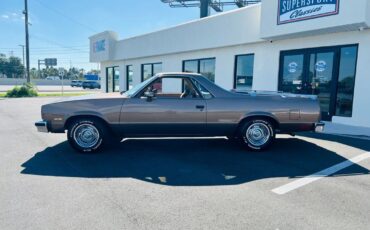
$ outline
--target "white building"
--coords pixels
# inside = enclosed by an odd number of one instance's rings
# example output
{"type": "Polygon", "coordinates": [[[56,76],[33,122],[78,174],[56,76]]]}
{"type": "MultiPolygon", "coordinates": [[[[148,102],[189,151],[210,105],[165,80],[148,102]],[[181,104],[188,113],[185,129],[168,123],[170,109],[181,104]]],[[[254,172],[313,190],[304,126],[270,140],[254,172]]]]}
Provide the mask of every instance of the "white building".
{"type": "Polygon", "coordinates": [[[319,94],[324,119],[339,123],[370,127],[370,0],[263,0],[262,3],[200,19],[159,31],[121,40],[116,33],[109,31],[103,32],[90,37],[90,61],[100,63],[103,90],[107,92],[116,91],[124,91],[157,72],[188,71],[200,72],[226,89],[238,88],[258,90],[283,91],[306,94],[319,94]]]}

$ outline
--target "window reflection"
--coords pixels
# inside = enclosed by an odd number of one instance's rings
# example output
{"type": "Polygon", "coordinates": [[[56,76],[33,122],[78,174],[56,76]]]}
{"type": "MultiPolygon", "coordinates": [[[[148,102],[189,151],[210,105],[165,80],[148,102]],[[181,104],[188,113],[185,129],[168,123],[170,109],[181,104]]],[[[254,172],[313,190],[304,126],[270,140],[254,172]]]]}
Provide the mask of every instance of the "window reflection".
{"type": "Polygon", "coordinates": [[[188,72],[199,73],[206,77],[213,82],[215,81],[215,66],[216,62],[215,58],[209,58],[205,59],[187,60],[183,62],[183,70],[184,72],[188,72]]]}
{"type": "Polygon", "coordinates": [[[187,72],[194,73],[198,73],[198,60],[193,60],[191,61],[185,61],[184,64],[184,70],[182,71],[187,72]]]}
{"type": "Polygon", "coordinates": [[[355,81],[355,77],[357,54],[357,46],[352,47],[347,47],[341,48],[340,57],[340,63],[338,83],[337,90],[336,111],[336,115],[339,116],[352,117],[353,98],[355,81]]]}
{"type": "Polygon", "coordinates": [[[152,63],[148,64],[143,64],[142,67],[142,81],[144,81],[158,73],[162,72],[162,63],[152,63]]]}
{"type": "Polygon", "coordinates": [[[283,73],[282,81],[281,90],[285,92],[300,93],[302,89],[303,71],[304,56],[303,54],[301,55],[290,55],[284,56],[283,73]]]}
{"type": "Polygon", "coordinates": [[[199,73],[206,77],[213,82],[215,81],[215,59],[202,59],[204,60],[200,60],[200,66],[199,73]]]}
{"type": "Polygon", "coordinates": [[[119,91],[119,67],[107,67],[106,70],[106,92],[115,92],[119,91]]]}
{"type": "Polygon", "coordinates": [[[113,91],[115,92],[119,92],[119,79],[120,75],[119,68],[117,67],[115,68],[114,69],[114,87],[113,91]]]}
{"type": "Polygon", "coordinates": [[[250,90],[252,89],[253,79],[254,56],[254,54],[249,54],[251,55],[240,55],[236,56],[236,58],[235,87],[236,89],[245,90],[250,90]]]}
{"type": "Polygon", "coordinates": [[[132,65],[128,65],[126,68],[126,90],[130,90],[133,86],[133,67],[132,65]]]}

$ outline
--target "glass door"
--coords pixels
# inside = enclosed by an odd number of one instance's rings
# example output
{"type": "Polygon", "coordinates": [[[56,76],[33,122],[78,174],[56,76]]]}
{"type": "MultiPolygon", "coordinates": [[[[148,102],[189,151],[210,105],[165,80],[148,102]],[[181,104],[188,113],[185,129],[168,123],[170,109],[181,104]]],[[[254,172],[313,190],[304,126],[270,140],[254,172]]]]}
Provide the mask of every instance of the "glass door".
{"type": "Polygon", "coordinates": [[[335,94],[334,81],[334,68],[336,56],[335,51],[329,52],[316,52],[310,54],[309,65],[309,72],[306,78],[304,87],[304,93],[308,94],[317,95],[320,101],[322,116],[323,119],[327,120],[331,120],[331,118],[334,114],[334,107],[335,105],[331,102],[335,102],[335,94]]]}
{"type": "Polygon", "coordinates": [[[290,54],[292,55],[287,54],[282,57],[283,65],[282,69],[281,67],[280,69],[281,73],[279,88],[280,91],[293,93],[298,94],[302,94],[304,69],[304,54],[290,54]]]}
{"type": "Polygon", "coordinates": [[[311,50],[303,50],[282,52],[281,61],[279,83],[279,90],[281,91],[299,94],[317,95],[319,99],[322,113],[322,120],[330,120],[335,112],[335,92],[336,86],[335,75],[338,68],[337,52],[333,49],[329,49],[311,50]]]}
{"type": "Polygon", "coordinates": [[[322,119],[330,121],[334,115],[337,116],[348,117],[352,116],[353,102],[358,49],[357,43],[350,45],[305,49],[299,50],[285,51],[281,52],[280,60],[279,83],[279,91],[289,92],[297,94],[306,94],[317,95],[319,99],[322,113],[322,119]]]}

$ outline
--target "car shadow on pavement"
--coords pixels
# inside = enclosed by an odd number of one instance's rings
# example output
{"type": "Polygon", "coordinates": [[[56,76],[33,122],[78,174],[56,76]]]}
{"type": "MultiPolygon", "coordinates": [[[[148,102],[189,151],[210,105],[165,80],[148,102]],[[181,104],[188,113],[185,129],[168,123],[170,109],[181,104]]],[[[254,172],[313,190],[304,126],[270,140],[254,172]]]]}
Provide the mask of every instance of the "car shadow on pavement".
{"type": "MultiPolygon", "coordinates": [[[[336,153],[321,147],[313,143],[296,138],[283,138],[277,140],[273,147],[268,151],[260,153],[247,151],[240,146],[231,143],[225,139],[178,139],[164,140],[160,139],[128,140],[122,143],[116,148],[107,150],[101,153],[93,154],[79,154],[73,151],[66,141],[37,153],[33,157],[23,164],[23,174],[68,177],[95,178],[133,178],[153,183],[172,186],[197,186],[230,185],[239,184],[266,178],[284,177],[295,178],[303,177],[322,170],[347,160],[336,153]]],[[[369,174],[369,170],[356,164],[331,176],[344,176],[364,174],[369,174]]],[[[343,137],[341,143],[346,142],[343,137]]]]}

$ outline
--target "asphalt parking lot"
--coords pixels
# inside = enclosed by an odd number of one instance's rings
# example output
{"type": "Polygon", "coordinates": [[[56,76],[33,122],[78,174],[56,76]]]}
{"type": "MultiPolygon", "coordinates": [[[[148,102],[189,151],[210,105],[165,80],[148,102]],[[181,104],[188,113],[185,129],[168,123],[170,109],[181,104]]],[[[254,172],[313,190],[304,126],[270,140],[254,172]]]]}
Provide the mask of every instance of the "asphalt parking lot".
{"type": "Polygon", "coordinates": [[[296,137],[280,136],[272,149],[263,153],[248,152],[224,139],[125,140],[118,148],[98,154],[89,155],[77,154],[69,147],[64,134],[50,134],[38,133],[32,123],[40,119],[40,106],[56,99],[50,98],[35,98],[31,99],[10,99],[0,100],[0,150],[2,158],[0,162],[0,229],[273,229],[370,229],[370,141],[366,140],[320,134],[305,134],[296,137]]]}

